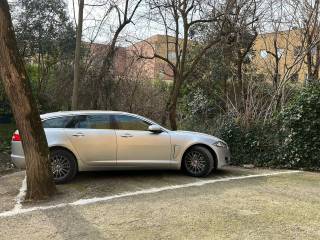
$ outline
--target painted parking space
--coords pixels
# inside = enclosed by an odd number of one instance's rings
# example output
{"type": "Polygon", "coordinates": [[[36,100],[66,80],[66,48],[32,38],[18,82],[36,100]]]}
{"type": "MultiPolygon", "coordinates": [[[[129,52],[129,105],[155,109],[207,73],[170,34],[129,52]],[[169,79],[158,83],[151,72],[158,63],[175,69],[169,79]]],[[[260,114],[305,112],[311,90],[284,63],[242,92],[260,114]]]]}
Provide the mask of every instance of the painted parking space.
{"type": "Polygon", "coordinates": [[[21,181],[22,174],[14,175],[13,178],[21,180],[20,188],[16,197],[10,196],[11,204],[0,212],[0,217],[8,217],[37,211],[62,208],[68,206],[78,206],[104,202],[116,199],[139,195],[156,193],[194,187],[200,187],[208,184],[212,184],[222,182],[237,181],[245,179],[273,176],[285,174],[297,173],[299,171],[280,171],[260,169],[248,169],[229,167],[213,173],[206,178],[194,178],[186,176],[181,171],[132,171],[110,172],[100,172],[80,173],[75,180],[68,184],[58,185],[58,193],[54,198],[49,201],[37,203],[22,203],[23,198],[26,186],[25,179],[21,181]]]}

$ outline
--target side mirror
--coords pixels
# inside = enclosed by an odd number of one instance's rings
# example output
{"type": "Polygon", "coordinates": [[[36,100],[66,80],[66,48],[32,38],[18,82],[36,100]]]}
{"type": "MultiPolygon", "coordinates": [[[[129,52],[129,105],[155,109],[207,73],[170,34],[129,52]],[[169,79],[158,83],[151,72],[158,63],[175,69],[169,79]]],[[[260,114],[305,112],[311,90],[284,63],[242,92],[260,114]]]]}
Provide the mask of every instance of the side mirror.
{"type": "Polygon", "coordinates": [[[155,133],[161,133],[163,131],[159,125],[151,125],[148,127],[148,131],[155,133]]]}

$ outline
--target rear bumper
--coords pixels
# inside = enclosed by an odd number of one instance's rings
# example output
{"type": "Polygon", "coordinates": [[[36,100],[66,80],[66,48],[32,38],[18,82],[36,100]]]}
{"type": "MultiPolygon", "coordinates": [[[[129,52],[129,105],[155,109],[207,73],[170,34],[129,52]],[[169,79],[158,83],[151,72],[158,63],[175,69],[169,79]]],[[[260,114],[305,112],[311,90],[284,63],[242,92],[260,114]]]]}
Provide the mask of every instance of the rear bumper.
{"type": "Polygon", "coordinates": [[[24,156],[20,156],[11,154],[11,157],[12,161],[16,167],[21,169],[25,169],[26,165],[25,164],[25,158],[24,156]]]}
{"type": "Polygon", "coordinates": [[[21,141],[12,141],[11,144],[11,153],[12,151],[11,157],[12,161],[17,168],[25,169],[26,165],[25,163],[25,159],[22,145],[21,141]]]}

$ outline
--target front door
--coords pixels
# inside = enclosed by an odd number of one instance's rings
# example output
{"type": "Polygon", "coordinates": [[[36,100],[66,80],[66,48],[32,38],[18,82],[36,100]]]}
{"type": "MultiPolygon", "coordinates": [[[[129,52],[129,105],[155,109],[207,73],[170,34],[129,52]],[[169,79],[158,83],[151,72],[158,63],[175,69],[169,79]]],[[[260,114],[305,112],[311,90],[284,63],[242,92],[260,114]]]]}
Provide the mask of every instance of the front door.
{"type": "Polygon", "coordinates": [[[65,132],[79,156],[81,161],[86,165],[96,167],[112,166],[116,164],[116,134],[114,129],[113,129],[110,115],[104,114],[97,114],[95,115],[86,115],[76,116],[70,128],[66,128],[65,132]]]}
{"type": "Polygon", "coordinates": [[[153,167],[160,166],[171,163],[171,145],[170,136],[168,132],[155,133],[148,131],[149,123],[139,118],[129,115],[120,115],[114,115],[114,116],[117,127],[116,133],[117,139],[117,166],[148,167],[148,166],[153,167]]]}

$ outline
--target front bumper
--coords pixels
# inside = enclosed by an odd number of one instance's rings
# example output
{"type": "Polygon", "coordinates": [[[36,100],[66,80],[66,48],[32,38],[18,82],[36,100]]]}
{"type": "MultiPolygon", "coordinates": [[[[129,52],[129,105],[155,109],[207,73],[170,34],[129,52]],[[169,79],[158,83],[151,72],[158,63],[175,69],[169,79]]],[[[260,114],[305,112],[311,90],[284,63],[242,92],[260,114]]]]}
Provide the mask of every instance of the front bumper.
{"type": "Polygon", "coordinates": [[[214,150],[217,156],[217,161],[218,159],[217,166],[218,168],[222,167],[226,165],[230,164],[231,157],[229,147],[221,147],[213,146],[213,150],[214,150]]]}

